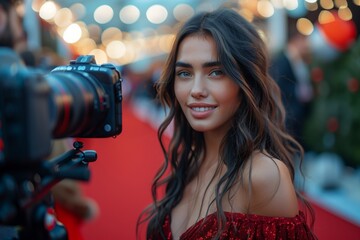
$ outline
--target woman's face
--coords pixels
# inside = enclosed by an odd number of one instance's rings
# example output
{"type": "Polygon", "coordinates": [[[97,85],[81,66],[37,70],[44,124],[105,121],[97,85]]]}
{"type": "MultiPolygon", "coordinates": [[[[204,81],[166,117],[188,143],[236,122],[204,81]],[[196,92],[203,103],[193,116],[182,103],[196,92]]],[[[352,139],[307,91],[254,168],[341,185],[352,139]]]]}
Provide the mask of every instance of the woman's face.
{"type": "Polygon", "coordinates": [[[174,89],[176,97],[188,121],[194,130],[202,132],[207,132],[212,131],[223,134],[230,128],[231,120],[240,104],[239,92],[240,88],[235,82],[226,75],[220,62],[219,63],[215,43],[212,37],[208,36],[188,36],[180,43],[176,64],[174,89]]]}

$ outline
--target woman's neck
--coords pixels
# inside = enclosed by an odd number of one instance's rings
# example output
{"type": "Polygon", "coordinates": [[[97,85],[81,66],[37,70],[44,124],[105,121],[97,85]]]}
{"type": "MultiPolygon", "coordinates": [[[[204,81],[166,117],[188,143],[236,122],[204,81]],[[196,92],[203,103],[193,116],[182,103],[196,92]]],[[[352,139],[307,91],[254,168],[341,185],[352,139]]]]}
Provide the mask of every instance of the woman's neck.
{"type": "Polygon", "coordinates": [[[211,133],[207,132],[209,133],[204,133],[205,149],[205,151],[203,157],[201,168],[204,172],[208,170],[219,163],[220,153],[221,142],[223,138],[223,135],[215,134],[216,133],[211,133]]]}

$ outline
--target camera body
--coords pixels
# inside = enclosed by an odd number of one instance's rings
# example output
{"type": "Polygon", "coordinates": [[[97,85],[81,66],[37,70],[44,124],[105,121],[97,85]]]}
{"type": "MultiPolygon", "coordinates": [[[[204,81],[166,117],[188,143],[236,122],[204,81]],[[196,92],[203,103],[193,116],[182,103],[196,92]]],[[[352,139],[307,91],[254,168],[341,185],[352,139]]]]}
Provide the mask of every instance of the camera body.
{"type": "MultiPolygon", "coordinates": [[[[54,130],[54,135],[56,138],[69,136],[76,137],[98,138],[115,136],[121,133],[122,129],[122,89],[120,73],[114,65],[108,64],[96,65],[94,55],[79,56],[76,60],[70,61],[70,65],[64,66],[59,66],[52,70],[48,77],[50,83],[51,79],[57,76],[62,80],[62,76],[70,76],[76,78],[71,82],[74,83],[79,82],[74,88],[73,96],[75,97],[79,94],[85,95],[89,93],[89,89],[93,89],[94,96],[91,102],[84,102],[89,111],[95,111],[92,113],[87,114],[92,114],[95,119],[84,119],[81,115],[77,118],[81,119],[80,124],[74,127],[79,128],[83,129],[80,132],[75,129],[71,132],[67,131],[58,133],[54,130]],[[82,76],[90,86],[89,85],[87,90],[83,80],[81,83],[79,76],[82,76]],[[86,129],[80,126],[86,126],[85,120],[89,120],[90,124],[86,129]]],[[[68,118],[62,118],[66,122],[62,122],[60,126],[69,127],[71,124],[66,123],[72,120],[68,118]]],[[[72,114],[75,116],[75,110],[81,111],[77,107],[72,114]]],[[[72,87],[68,84],[69,92],[72,87]]],[[[87,101],[86,96],[83,96],[84,100],[87,101]]]]}
{"type": "MultiPolygon", "coordinates": [[[[4,163],[12,165],[25,165],[44,160],[50,154],[52,139],[69,137],[84,138],[100,138],[117,136],[122,130],[122,101],[121,76],[115,65],[109,64],[96,65],[94,55],[85,55],[71,61],[69,65],[57,67],[50,72],[45,73],[39,70],[28,68],[16,61],[11,61],[0,64],[0,143],[2,138],[3,150],[0,145],[0,165],[4,163]]],[[[4,62],[11,56],[0,52],[1,56],[5,55],[4,62]]]]}

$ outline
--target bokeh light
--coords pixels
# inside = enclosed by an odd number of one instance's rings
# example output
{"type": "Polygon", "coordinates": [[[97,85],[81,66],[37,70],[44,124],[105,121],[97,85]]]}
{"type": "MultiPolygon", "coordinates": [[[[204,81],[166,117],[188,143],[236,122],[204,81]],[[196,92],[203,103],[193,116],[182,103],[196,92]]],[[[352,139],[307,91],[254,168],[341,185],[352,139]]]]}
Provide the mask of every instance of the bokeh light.
{"type": "Polygon", "coordinates": [[[352,17],[352,13],[351,11],[348,7],[344,6],[342,8],[341,6],[338,10],[338,15],[340,19],[347,21],[351,20],[353,16],[352,17]]]}
{"type": "Polygon", "coordinates": [[[48,21],[54,18],[56,14],[57,10],[57,8],[56,4],[52,1],[47,1],[41,6],[39,12],[39,16],[43,19],[48,21]]]}
{"type": "Polygon", "coordinates": [[[299,7],[299,5],[298,0],[284,0],[283,3],[283,5],[286,9],[292,11],[290,10],[294,10],[299,7]]]}
{"type": "Polygon", "coordinates": [[[105,45],[110,44],[108,43],[114,40],[122,40],[123,36],[123,34],[121,30],[115,27],[111,27],[104,30],[101,35],[101,42],[105,45]]]}
{"type": "Polygon", "coordinates": [[[335,1],[335,6],[338,8],[343,7],[347,7],[348,5],[347,0],[335,0],[334,3],[335,1]]]}
{"type": "Polygon", "coordinates": [[[94,12],[94,19],[97,23],[102,24],[108,23],[112,19],[114,14],[113,10],[110,6],[106,5],[100,5],[94,12]]]}
{"type": "Polygon", "coordinates": [[[74,4],[69,7],[72,12],[74,16],[77,20],[82,19],[86,14],[86,8],[83,4],[79,3],[76,3],[74,4]]]}
{"type": "Polygon", "coordinates": [[[334,16],[331,12],[326,10],[322,10],[319,15],[318,17],[318,21],[320,24],[324,24],[335,21],[335,17],[334,16]]]}
{"type": "Polygon", "coordinates": [[[194,15],[195,11],[194,10],[190,5],[186,4],[179,4],[174,8],[173,12],[175,19],[179,21],[185,21],[194,15]]]}
{"type": "Polygon", "coordinates": [[[70,25],[74,20],[73,14],[72,13],[70,9],[66,8],[63,8],[58,11],[57,12],[54,18],[54,23],[59,27],[65,27],[70,25]]]}
{"type": "Polygon", "coordinates": [[[80,39],[74,46],[74,47],[76,51],[79,55],[86,55],[90,53],[91,51],[97,47],[95,41],[93,39],[89,38],[82,38],[84,39],[80,39]]]}
{"type": "Polygon", "coordinates": [[[106,47],[106,51],[107,55],[111,58],[116,59],[123,57],[126,53],[126,48],[125,44],[121,41],[115,40],[116,41],[111,41],[106,47]]]}
{"type": "Polygon", "coordinates": [[[261,16],[267,18],[267,17],[271,17],[274,13],[274,8],[272,4],[269,1],[265,0],[259,0],[257,6],[257,10],[260,15],[261,16]]]}
{"type": "Polygon", "coordinates": [[[82,36],[82,32],[81,27],[76,23],[72,23],[74,24],[69,25],[65,30],[63,34],[63,38],[65,42],[70,43],[70,44],[73,43],[77,42],[81,37],[82,36]]]}
{"type": "Polygon", "coordinates": [[[106,63],[108,62],[108,58],[104,50],[98,48],[94,49],[88,54],[96,56],[95,57],[95,59],[96,63],[101,64],[106,63]]]}
{"type": "Polygon", "coordinates": [[[139,19],[140,15],[140,11],[136,6],[132,5],[127,5],[121,9],[119,13],[119,17],[122,22],[126,24],[132,24],[136,22],[139,19]]]}
{"type": "Polygon", "coordinates": [[[320,6],[324,9],[330,10],[334,8],[334,4],[333,0],[320,0],[320,6]]]}
{"type": "Polygon", "coordinates": [[[164,6],[156,4],[157,5],[153,5],[147,9],[146,14],[148,21],[154,24],[160,24],[164,22],[167,19],[168,13],[167,9],[164,6]]]}
{"type": "Polygon", "coordinates": [[[305,18],[299,18],[297,21],[296,25],[297,29],[301,34],[309,36],[314,30],[314,26],[312,22],[309,19],[305,18]]]}

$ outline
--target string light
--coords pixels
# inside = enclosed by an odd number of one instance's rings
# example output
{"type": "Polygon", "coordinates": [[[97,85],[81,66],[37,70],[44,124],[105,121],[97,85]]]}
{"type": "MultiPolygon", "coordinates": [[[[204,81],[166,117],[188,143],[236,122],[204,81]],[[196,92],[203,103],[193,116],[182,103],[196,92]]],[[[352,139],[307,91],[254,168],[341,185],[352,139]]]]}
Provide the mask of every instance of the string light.
{"type": "Polygon", "coordinates": [[[309,36],[314,30],[314,26],[312,22],[309,19],[305,18],[300,18],[297,20],[296,27],[297,29],[301,34],[309,36]]]}
{"type": "MultiPolygon", "coordinates": [[[[196,9],[190,4],[180,3],[175,5],[171,11],[164,6],[159,4],[150,5],[147,9],[142,8],[133,4],[125,5],[118,9],[118,17],[119,25],[107,27],[110,21],[113,21],[113,16],[117,6],[99,5],[92,14],[96,24],[79,24],[79,19],[85,19],[88,8],[83,3],[76,3],[67,8],[61,8],[53,1],[46,1],[34,0],[32,4],[33,11],[39,11],[39,16],[55,26],[59,35],[68,43],[73,45],[76,52],[80,54],[86,54],[95,53],[100,61],[105,61],[110,59],[118,63],[126,63],[137,60],[147,54],[151,55],[165,53],[169,51],[173,39],[174,25],[179,24],[193,16],[200,9],[212,10],[215,9],[214,3],[207,1],[202,2],[196,9]],[[124,29],[138,28],[140,26],[144,26],[143,30],[136,32],[134,30],[122,31],[124,29]],[[176,21],[171,23],[172,27],[167,24],[167,20],[176,21]],[[151,28],[146,26],[147,23],[150,23],[151,28]],[[168,16],[170,12],[173,16],[168,16]]],[[[306,6],[305,11],[320,11],[318,18],[319,23],[324,23],[332,21],[333,14],[329,11],[336,8],[338,16],[344,20],[351,20],[353,16],[347,0],[236,0],[226,2],[227,6],[235,9],[243,16],[250,21],[254,21],[255,18],[267,19],[273,16],[277,10],[284,8],[289,11],[295,11],[300,7],[304,8],[300,3],[306,6]]],[[[308,19],[303,17],[298,19],[297,23],[298,31],[305,35],[309,35],[314,29],[313,23],[308,19]]],[[[355,5],[360,5],[360,0],[352,0],[355,5]]]]}
{"type": "Polygon", "coordinates": [[[352,19],[352,13],[350,9],[348,7],[344,6],[342,8],[341,6],[338,10],[338,14],[339,18],[341,18],[343,20],[348,21],[352,19]]]}
{"type": "Polygon", "coordinates": [[[113,9],[109,6],[107,5],[104,5],[100,6],[95,10],[93,15],[96,22],[100,24],[104,24],[110,22],[113,17],[114,11],[113,13],[113,9]]]}
{"type": "Polygon", "coordinates": [[[132,5],[127,5],[121,9],[119,13],[119,17],[122,22],[126,24],[132,24],[136,22],[139,19],[140,15],[140,11],[136,6],[132,5]]]}

